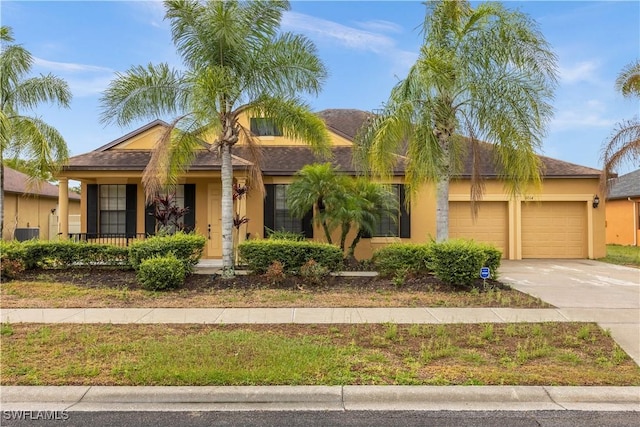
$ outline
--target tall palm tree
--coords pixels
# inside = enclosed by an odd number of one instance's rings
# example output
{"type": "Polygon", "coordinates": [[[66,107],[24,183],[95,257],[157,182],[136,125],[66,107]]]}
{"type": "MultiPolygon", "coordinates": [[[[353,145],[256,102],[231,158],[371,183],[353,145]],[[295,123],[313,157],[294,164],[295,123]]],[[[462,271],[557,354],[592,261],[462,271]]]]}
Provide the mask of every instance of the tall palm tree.
{"type": "Polygon", "coordinates": [[[27,77],[33,64],[33,59],[30,53],[20,45],[15,44],[11,28],[3,25],[0,29],[0,196],[0,236],[2,236],[4,221],[4,172],[3,161],[6,155],[23,158],[24,172],[35,179],[50,175],[58,170],[68,157],[68,149],[63,137],[58,131],[40,118],[23,114],[25,110],[33,110],[42,103],[56,104],[63,107],[68,107],[72,96],[67,83],[63,80],[50,74],[36,77],[27,77]]]}
{"type": "MultiPolygon", "coordinates": [[[[626,120],[617,124],[610,139],[605,143],[602,152],[603,167],[602,182],[606,193],[606,186],[611,176],[618,167],[628,162],[630,162],[640,166],[640,121],[637,116],[631,119],[626,120]]],[[[621,93],[624,97],[633,98],[640,98],[640,59],[625,66],[616,79],[615,86],[616,90],[621,93]]]]}
{"type": "Polygon", "coordinates": [[[399,158],[396,153],[407,154],[406,177],[411,196],[425,182],[436,182],[436,241],[448,239],[448,195],[450,178],[458,173],[469,141],[473,166],[471,197],[473,207],[482,196],[483,186],[476,166],[480,139],[495,143],[495,160],[512,195],[523,192],[529,184],[540,186],[540,161],[536,154],[552,112],[551,101],[557,78],[556,57],[532,20],[522,13],[508,10],[498,3],[481,3],[474,10],[466,0],[449,1],[427,1],[427,12],[423,27],[424,39],[417,61],[410,70],[407,77],[394,87],[387,103],[368,128],[361,134],[358,155],[375,172],[387,175],[399,158]]]}
{"type": "MultiPolygon", "coordinates": [[[[282,13],[289,9],[289,1],[173,0],[165,1],[166,17],[170,22],[173,42],[186,67],[183,71],[173,70],[166,64],[138,66],[116,76],[102,97],[102,120],[125,125],[142,118],[152,119],[164,115],[175,117],[167,132],[158,142],[143,175],[146,196],[148,200],[163,187],[174,182],[193,160],[198,150],[203,148],[218,152],[221,157],[222,205],[222,241],[223,267],[228,276],[233,276],[233,177],[231,150],[240,141],[253,147],[257,160],[259,151],[251,131],[240,124],[239,117],[246,113],[268,118],[282,130],[284,136],[302,140],[321,152],[328,153],[329,137],[324,122],[310,111],[307,105],[296,96],[300,92],[317,94],[326,75],[326,70],[316,54],[314,45],[304,36],[278,32],[282,13]],[[216,137],[211,145],[203,141],[207,135],[216,137]]],[[[259,173],[255,173],[252,188],[262,188],[259,173]]]]}

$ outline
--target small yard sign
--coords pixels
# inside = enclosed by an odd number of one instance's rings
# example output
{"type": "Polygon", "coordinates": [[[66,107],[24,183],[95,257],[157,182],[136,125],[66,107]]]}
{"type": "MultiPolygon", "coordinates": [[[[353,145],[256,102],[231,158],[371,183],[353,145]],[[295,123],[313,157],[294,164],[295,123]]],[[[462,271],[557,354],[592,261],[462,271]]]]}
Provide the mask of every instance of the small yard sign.
{"type": "Polygon", "coordinates": [[[480,271],[480,278],[485,279],[489,278],[490,276],[490,269],[487,267],[482,267],[480,271]]]}

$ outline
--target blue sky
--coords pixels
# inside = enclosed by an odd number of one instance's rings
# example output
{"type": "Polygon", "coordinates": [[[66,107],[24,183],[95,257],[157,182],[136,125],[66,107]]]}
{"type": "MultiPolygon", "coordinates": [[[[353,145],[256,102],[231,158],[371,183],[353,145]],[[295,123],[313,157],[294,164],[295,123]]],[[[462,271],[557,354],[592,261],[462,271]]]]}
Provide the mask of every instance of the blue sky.
{"type": "MultiPolygon", "coordinates": [[[[114,125],[106,127],[99,122],[99,96],[116,72],[123,72],[135,65],[164,62],[180,67],[180,60],[175,54],[161,2],[131,1],[42,1],[4,1],[0,3],[0,22],[13,28],[15,39],[35,56],[34,73],[53,73],[67,80],[74,95],[71,109],[42,108],[35,112],[62,132],[73,155],[90,151],[115,139],[143,124],[122,128],[114,125]]],[[[640,57],[640,1],[509,1],[503,3],[509,8],[522,10],[533,18],[559,58],[560,84],[554,101],[555,113],[541,154],[594,168],[600,168],[600,148],[618,122],[640,114],[639,101],[625,99],[614,90],[614,79],[624,66],[640,57]]],[[[313,109],[338,108],[377,109],[386,100],[393,85],[404,76],[416,58],[421,40],[419,30],[426,9],[419,1],[293,1],[291,10],[283,17],[283,29],[303,33],[314,41],[330,75],[321,94],[308,101],[313,109]]],[[[626,165],[619,172],[624,174],[640,165],[626,165]]]]}

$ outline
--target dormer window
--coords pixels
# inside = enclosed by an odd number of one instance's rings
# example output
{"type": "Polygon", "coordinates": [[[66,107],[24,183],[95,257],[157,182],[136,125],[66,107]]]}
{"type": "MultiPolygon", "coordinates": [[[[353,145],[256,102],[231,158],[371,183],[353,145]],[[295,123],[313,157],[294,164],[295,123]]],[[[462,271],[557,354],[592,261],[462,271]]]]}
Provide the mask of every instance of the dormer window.
{"type": "Polygon", "coordinates": [[[282,136],[282,132],[275,124],[272,119],[266,118],[250,118],[250,129],[252,134],[256,136],[282,136]]]}

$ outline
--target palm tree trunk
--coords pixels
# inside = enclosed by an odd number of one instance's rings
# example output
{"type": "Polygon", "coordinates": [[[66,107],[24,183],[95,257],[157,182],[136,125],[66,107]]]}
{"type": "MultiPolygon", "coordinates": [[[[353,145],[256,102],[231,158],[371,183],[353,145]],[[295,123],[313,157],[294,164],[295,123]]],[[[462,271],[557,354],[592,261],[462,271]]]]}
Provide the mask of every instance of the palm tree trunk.
{"type": "Polygon", "coordinates": [[[448,139],[453,132],[451,126],[444,131],[440,133],[439,140],[440,147],[442,148],[442,166],[440,172],[440,177],[436,185],[436,242],[442,242],[448,240],[449,222],[449,186],[451,174],[449,141],[448,139]]]}
{"type": "Polygon", "coordinates": [[[222,162],[221,169],[222,193],[221,208],[221,215],[222,251],[223,277],[234,277],[233,244],[233,173],[231,151],[231,146],[227,143],[223,142],[221,146],[221,158],[222,162]]]}
{"type": "Polygon", "coordinates": [[[347,258],[350,258],[348,259],[354,258],[355,249],[360,240],[361,240],[363,233],[361,229],[359,229],[350,246],[348,251],[347,258]]]}
{"type": "Polygon", "coordinates": [[[450,180],[448,172],[447,174],[443,174],[436,184],[436,242],[442,242],[448,239],[449,220],[449,182],[450,180]]]}
{"type": "Polygon", "coordinates": [[[0,240],[4,239],[3,238],[4,222],[4,172],[3,157],[0,151],[0,240]]]}

